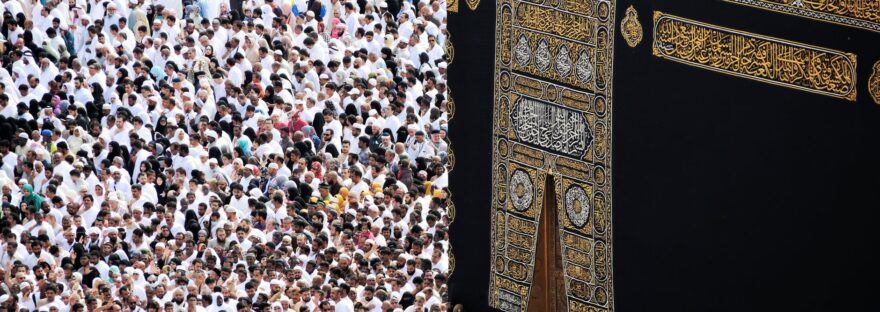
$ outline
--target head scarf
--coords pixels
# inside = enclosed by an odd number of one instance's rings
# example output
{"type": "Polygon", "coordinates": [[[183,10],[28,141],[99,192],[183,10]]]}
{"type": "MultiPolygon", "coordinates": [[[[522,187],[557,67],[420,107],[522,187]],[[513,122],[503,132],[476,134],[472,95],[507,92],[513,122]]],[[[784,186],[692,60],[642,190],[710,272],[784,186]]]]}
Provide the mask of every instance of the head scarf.
{"type": "Polygon", "coordinates": [[[34,188],[31,184],[27,184],[24,186],[24,190],[29,192],[29,195],[27,195],[22,198],[22,202],[26,203],[28,206],[33,205],[34,207],[32,211],[35,213],[39,211],[41,207],[43,202],[43,198],[34,192],[34,188]]]}
{"type": "Polygon", "coordinates": [[[243,137],[238,139],[237,144],[241,151],[244,157],[250,157],[251,155],[251,142],[243,137]]]}
{"type": "Polygon", "coordinates": [[[175,130],[174,134],[171,139],[171,143],[176,143],[188,145],[190,144],[190,142],[189,136],[183,129],[179,128],[175,130]],[[183,138],[180,138],[180,137],[182,133],[183,138]]]}
{"type": "Polygon", "coordinates": [[[334,17],[331,22],[331,38],[339,38],[339,29],[341,29],[336,26],[340,25],[344,25],[339,18],[334,17]]]}
{"type": "Polygon", "coordinates": [[[306,126],[301,129],[305,138],[307,138],[312,142],[313,146],[317,147],[320,146],[320,142],[321,142],[320,138],[316,132],[315,128],[312,126],[306,126]]]}

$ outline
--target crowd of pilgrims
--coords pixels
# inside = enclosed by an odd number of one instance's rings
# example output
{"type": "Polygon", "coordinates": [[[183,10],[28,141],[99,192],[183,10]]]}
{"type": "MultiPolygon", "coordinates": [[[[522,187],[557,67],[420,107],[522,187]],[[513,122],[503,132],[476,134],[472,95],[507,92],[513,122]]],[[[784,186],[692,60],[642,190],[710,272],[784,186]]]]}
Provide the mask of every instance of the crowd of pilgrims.
{"type": "Polygon", "coordinates": [[[446,282],[450,273],[447,108],[446,2],[435,0],[6,0],[0,6],[0,187],[3,191],[0,221],[0,311],[210,311],[449,311],[446,282]]]}

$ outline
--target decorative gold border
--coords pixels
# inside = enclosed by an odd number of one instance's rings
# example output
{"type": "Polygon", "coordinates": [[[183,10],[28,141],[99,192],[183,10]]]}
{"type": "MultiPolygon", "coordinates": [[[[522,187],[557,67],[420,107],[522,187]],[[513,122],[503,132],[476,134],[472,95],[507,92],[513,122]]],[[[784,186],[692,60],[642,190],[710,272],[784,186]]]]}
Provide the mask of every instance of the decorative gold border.
{"type": "MultiPolygon", "coordinates": [[[[447,131],[447,175],[451,178],[455,165],[455,156],[452,141],[448,136],[449,133],[447,131]]],[[[455,103],[452,90],[447,80],[447,127],[451,122],[455,115],[455,103]]],[[[451,32],[447,32],[446,40],[444,44],[444,48],[447,56],[447,74],[453,65],[454,53],[451,32]]],[[[447,200],[447,214],[449,221],[447,226],[447,230],[451,228],[456,216],[456,209],[450,187],[447,200]]],[[[453,253],[453,247],[450,240],[448,246],[448,271],[446,275],[447,280],[451,280],[450,279],[455,270],[455,257],[453,253]]],[[[457,0],[452,0],[446,4],[448,5],[453,1],[457,12],[457,0]]]]}
{"type": "MultiPolygon", "coordinates": [[[[806,18],[818,21],[831,23],[844,26],[859,28],[876,32],[880,32],[880,19],[873,21],[862,18],[808,8],[803,2],[807,0],[786,0],[788,3],[773,3],[780,1],[756,0],[722,0],[730,3],[797,16],[806,18]]],[[[867,10],[864,5],[858,7],[858,4],[865,4],[871,1],[863,1],[859,0],[848,5],[821,0],[811,2],[822,2],[828,7],[854,7],[867,10]]],[[[880,5],[877,5],[874,12],[859,11],[858,14],[863,16],[872,14],[880,16],[880,5]]],[[[834,2],[852,2],[852,0],[837,0],[834,2]]]]}
{"type": "MultiPolygon", "coordinates": [[[[848,100],[855,101],[857,94],[857,56],[853,54],[756,34],[709,24],[655,11],[654,16],[653,37],[654,42],[652,49],[655,56],[688,65],[757,81],[848,100]],[[808,69],[842,70],[846,72],[837,76],[842,82],[834,81],[820,73],[811,73],[814,85],[810,86],[799,85],[788,81],[777,80],[724,68],[720,65],[747,65],[758,58],[753,54],[749,58],[742,55],[732,55],[727,51],[721,51],[724,35],[745,37],[752,49],[762,44],[772,52],[783,51],[769,56],[771,65],[775,66],[784,61],[795,64],[795,73],[804,73],[810,71],[804,69],[801,65],[823,60],[819,58],[799,60],[803,63],[788,59],[774,58],[779,55],[792,56],[807,54],[818,56],[831,55],[822,66],[813,66],[808,69]],[[660,26],[667,21],[678,22],[686,26],[693,26],[690,30],[673,27],[668,28],[693,37],[687,38],[677,35],[669,37],[678,39],[678,44],[663,41],[658,35],[660,26]],[[823,90],[814,83],[822,83],[822,85],[839,85],[838,92],[823,90]],[[703,49],[693,48],[694,43],[702,45],[703,49]],[[722,64],[722,62],[730,62],[738,58],[739,62],[722,64]],[[705,44],[706,40],[716,40],[705,44]],[[706,51],[710,46],[715,49],[706,51]],[[699,32],[699,38],[694,34],[699,32]],[[688,55],[686,58],[679,55],[688,55]]],[[[758,72],[767,75],[772,74],[764,72],[768,68],[760,68],[758,72]]],[[[784,74],[793,74],[787,70],[784,74]]]]}

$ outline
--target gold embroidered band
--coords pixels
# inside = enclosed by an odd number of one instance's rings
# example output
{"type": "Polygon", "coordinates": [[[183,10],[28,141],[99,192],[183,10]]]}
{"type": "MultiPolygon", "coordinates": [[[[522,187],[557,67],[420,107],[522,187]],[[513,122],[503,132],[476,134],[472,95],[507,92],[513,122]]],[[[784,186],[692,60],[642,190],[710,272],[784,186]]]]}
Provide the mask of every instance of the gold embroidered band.
{"type": "Polygon", "coordinates": [[[689,65],[763,82],[854,101],[856,97],[856,55],[828,49],[740,31],[695,21],[655,11],[653,33],[654,39],[653,52],[656,56],[689,65]]]}

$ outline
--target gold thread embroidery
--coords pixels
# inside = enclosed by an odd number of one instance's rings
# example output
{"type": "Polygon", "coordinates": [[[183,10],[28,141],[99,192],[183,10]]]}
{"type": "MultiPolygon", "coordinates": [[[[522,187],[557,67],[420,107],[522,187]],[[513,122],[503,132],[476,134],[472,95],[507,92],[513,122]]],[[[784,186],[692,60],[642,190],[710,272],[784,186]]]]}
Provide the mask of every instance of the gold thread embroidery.
{"type": "Polygon", "coordinates": [[[693,66],[763,82],[854,101],[856,100],[856,55],[726,28],[699,22],[655,11],[653,33],[654,39],[653,52],[655,56],[693,66]]]}
{"type": "Polygon", "coordinates": [[[456,12],[456,14],[459,10],[458,11],[459,4],[458,0],[448,0],[446,1],[447,7],[447,11],[450,12],[456,12]]]}
{"type": "Polygon", "coordinates": [[[547,34],[583,42],[589,42],[593,37],[598,20],[583,15],[573,14],[547,7],[525,2],[521,2],[516,6],[515,17],[520,23],[516,26],[547,34]],[[554,21],[549,24],[548,21],[554,21]]]}
{"type": "Polygon", "coordinates": [[[847,26],[859,28],[880,32],[880,2],[873,0],[723,0],[728,2],[801,17],[847,26]]]}
{"type": "Polygon", "coordinates": [[[447,57],[447,65],[451,64],[453,62],[454,58],[454,47],[451,40],[451,36],[448,35],[444,45],[444,49],[447,57]]]}
{"type": "Polygon", "coordinates": [[[873,99],[876,104],[880,105],[880,61],[877,61],[873,66],[872,74],[869,79],[868,86],[869,92],[873,99]]]}
{"type": "Polygon", "coordinates": [[[479,5],[480,4],[480,0],[465,0],[469,8],[473,11],[475,11],[479,5]]]}
{"type": "MultiPolygon", "coordinates": [[[[444,43],[444,49],[446,53],[447,71],[453,66],[454,52],[454,46],[452,42],[452,37],[447,28],[446,33],[447,37],[444,43]]],[[[447,136],[446,140],[447,144],[447,157],[448,175],[451,175],[455,167],[455,154],[453,150],[453,145],[447,136]]],[[[447,84],[447,91],[448,95],[447,102],[447,111],[448,117],[447,122],[451,122],[455,115],[455,105],[452,90],[447,84]]],[[[455,220],[456,210],[451,192],[447,199],[447,213],[449,220],[447,225],[450,229],[455,220]]],[[[449,260],[447,278],[451,277],[454,274],[456,266],[456,259],[453,250],[453,246],[450,242],[448,245],[448,258],[449,260]]],[[[447,9],[451,12],[458,12],[458,0],[447,0],[447,9]]]]}
{"type": "Polygon", "coordinates": [[[627,9],[624,17],[621,22],[621,34],[625,40],[628,46],[632,48],[636,47],[641,41],[643,37],[643,30],[642,26],[638,20],[638,13],[631,4],[627,9]]]}
{"type": "Polygon", "coordinates": [[[613,45],[615,26],[615,0],[498,0],[496,4],[495,69],[493,123],[491,246],[489,305],[504,311],[521,311],[528,306],[531,291],[538,234],[537,227],[541,218],[547,175],[553,174],[553,193],[556,198],[559,236],[563,255],[562,274],[570,311],[613,311],[613,290],[611,210],[611,123],[613,45]]]}

